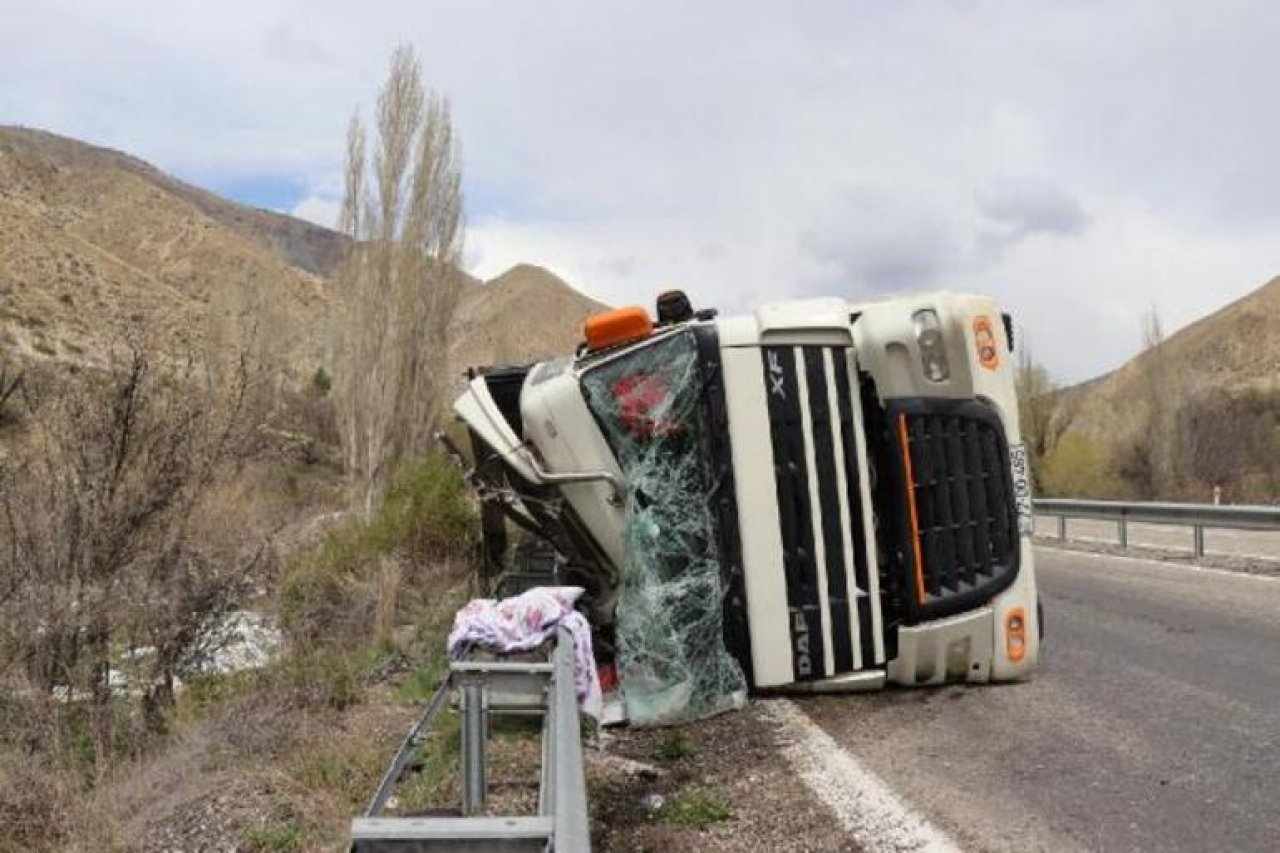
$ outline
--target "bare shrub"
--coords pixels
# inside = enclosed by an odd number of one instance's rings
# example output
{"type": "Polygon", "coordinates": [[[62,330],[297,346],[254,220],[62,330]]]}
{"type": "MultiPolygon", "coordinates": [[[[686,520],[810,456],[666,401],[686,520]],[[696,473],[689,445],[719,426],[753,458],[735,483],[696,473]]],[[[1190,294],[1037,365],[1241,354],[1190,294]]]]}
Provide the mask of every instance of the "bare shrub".
{"type": "Polygon", "coordinates": [[[122,691],[139,697],[145,720],[154,728],[163,724],[163,711],[172,702],[175,677],[207,650],[219,619],[238,605],[251,574],[264,555],[263,543],[244,542],[234,529],[220,540],[208,537],[209,495],[252,450],[257,432],[253,375],[245,363],[222,380],[193,363],[157,368],[155,358],[143,348],[131,348],[111,371],[59,377],[41,391],[27,441],[0,464],[0,674],[8,684],[27,682],[38,695],[57,696],[90,710],[98,766],[102,768],[118,746],[112,721],[122,691]]]}
{"type": "Polygon", "coordinates": [[[1033,488],[1039,493],[1045,488],[1044,469],[1046,461],[1072,420],[1074,409],[1072,402],[1059,393],[1046,368],[1035,360],[1027,334],[1020,329],[1018,336],[1017,362],[1015,383],[1018,399],[1020,430],[1022,439],[1029,452],[1033,488]]]}
{"type": "Polygon", "coordinates": [[[425,453],[448,386],[443,370],[448,350],[448,326],[460,295],[457,265],[462,251],[463,227],[459,154],[448,100],[424,88],[419,63],[412,49],[404,45],[394,52],[388,77],[378,97],[371,166],[366,157],[366,132],[358,114],[351,120],[347,147],[346,190],[340,227],[352,239],[351,250],[337,276],[335,391],[347,470],[358,486],[356,505],[368,520],[402,458],[425,453]]]}
{"type": "Polygon", "coordinates": [[[1175,415],[1171,402],[1177,399],[1176,380],[1167,350],[1163,325],[1158,307],[1154,305],[1141,318],[1143,353],[1138,363],[1143,367],[1142,398],[1139,402],[1143,420],[1141,429],[1137,430],[1130,439],[1116,450],[1115,463],[1120,474],[1129,484],[1138,498],[1147,499],[1170,496],[1176,485],[1178,474],[1174,443],[1175,415]]]}
{"type": "Polygon", "coordinates": [[[397,612],[403,573],[400,562],[392,559],[384,559],[381,564],[377,579],[377,597],[375,611],[375,639],[377,643],[386,646],[392,645],[394,638],[394,632],[397,622],[397,612]]]}
{"type": "Polygon", "coordinates": [[[1,751],[0,756],[0,827],[4,828],[0,841],[0,851],[17,851],[49,849],[65,842],[71,829],[71,812],[78,798],[78,787],[56,768],[34,756],[14,751],[1,751]]]}
{"type": "Polygon", "coordinates": [[[1142,500],[1152,500],[1162,495],[1161,485],[1163,478],[1159,475],[1160,461],[1157,446],[1149,432],[1140,431],[1131,438],[1115,446],[1111,456],[1111,464],[1116,473],[1126,484],[1133,497],[1142,500]]]}
{"type": "Polygon", "coordinates": [[[1177,448],[1189,478],[1187,488],[1204,501],[1214,486],[1222,486],[1230,500],[1274,500],[1280,493],[1280,391],[1256,389],[1241,391],[1212,389],[1186,402],[1177,415],[1177,448]]]}

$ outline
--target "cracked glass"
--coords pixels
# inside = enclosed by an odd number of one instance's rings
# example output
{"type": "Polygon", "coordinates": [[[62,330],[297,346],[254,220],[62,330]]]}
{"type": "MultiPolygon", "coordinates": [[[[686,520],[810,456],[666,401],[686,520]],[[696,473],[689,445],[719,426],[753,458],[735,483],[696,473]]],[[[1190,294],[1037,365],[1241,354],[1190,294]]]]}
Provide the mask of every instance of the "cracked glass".
{"type": "Polygon", "coordinates": [[[582,380],[583,392],[617,459],[625,480],[624,567],[616,617],[619,675],[629,721],[640,726],[679,723],[738,708],[746,702],[746,681],[740,665],[727,651],[723,636],[723,588],[714,517],[710,507],[711,480],[708,441],[725,439],[709,435],[702,401],[703,383],[693,331],[681,331],[587,371],[582,380]]]}

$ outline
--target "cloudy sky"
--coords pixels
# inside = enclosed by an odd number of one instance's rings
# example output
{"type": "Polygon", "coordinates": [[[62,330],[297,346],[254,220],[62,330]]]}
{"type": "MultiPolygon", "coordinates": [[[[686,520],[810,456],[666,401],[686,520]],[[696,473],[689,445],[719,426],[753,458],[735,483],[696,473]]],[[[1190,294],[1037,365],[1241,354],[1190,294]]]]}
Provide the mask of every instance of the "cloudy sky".
{"type": "Polygon", "coordinates": [[[192,182],[240,200],[331,224],[338,199],[344,131],[350,111],[371,100],[397,41],[418,47],[429,84],[451,97],[465,150],[469,226],[467,258],[472,271],[487,278],[522,260],[542,264],[603,301],[647,303],[660,288],[682,285],[698,302],[732,310],[792,295],[837,294],[857,299],[908,289],[943,287],[996,293],[1017,316],[1039,357],[1063,381],[1080,380],[1115,366],[1138,348],[1141,315],[1155,305],[1174,328],[1239,297],[1280,272],[1280,5],[1263,2],[817,2],[564,2],[255,0],[243,2],[0,0],[0,121],[41,127],[129,151],[192,182]]]}

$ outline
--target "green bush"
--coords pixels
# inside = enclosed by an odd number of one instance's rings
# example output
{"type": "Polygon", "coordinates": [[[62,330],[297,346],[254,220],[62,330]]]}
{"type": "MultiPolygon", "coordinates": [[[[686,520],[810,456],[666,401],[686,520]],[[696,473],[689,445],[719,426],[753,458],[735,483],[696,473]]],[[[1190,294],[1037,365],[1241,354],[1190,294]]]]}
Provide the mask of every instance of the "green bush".
{"type": "Polygon", "coordinates": [[[320,397],[324,397],[328,395],[332,387],[332,379],[323,367],[319,367],[313,376],[312,381],[312,391],[315,396],[320,397]]]}
{"type": "Polygon", "coordinates": [[[1127,497],[1130,490],[1123,479],[1115,474],[1113,455],[1106,444],[1076,433],[1068,433],[1056,445],[1043,462],[1044,496],[1064,497],[1103,498],[1127,497]]]}
{"type": "Polygon", "coordinates": [[[384,546],[402,551],[410,560],[425,562],[469,557],[477,539],[477,519],[470,489],[451,460],[443,454],[437,453],[404,465],[389,491],[385,503],[375,522],[384,546]]]}
{"type": "Polygon", "coordinates": [[[653,756],[658,760],[669,763],[696,756],[697,748],[693,739],[683,732],[678,730],[672,730],[656,743],[653,750],[653,756]]]}
{"type": "MultiPolygon", "coordinates": [[[[426,605],[446,594],[453,583],[449,567],[465,561],[474,551],[477,522],[468,488],[452,463],[440,453],[405,464],[377,514],[369,521],[355,521],[327,536],[319,547],[295,560],[285,573],[279,595],[279,612],[282,626],[290,638],[304,684],[323,674],[323,684],[312,685],[323,704],[342,706],[358,691],[361,677],[348,666],[352,654],[358,658],[365,647],[387,644],[388,624],[425,618],[426,605]],[[334,651],[343,651],[343,660],[335,660],[334,651]]],[[[354,661],[355,671],[364,664],[354,661]]]]}
{"type": "Polygon", "coordinates": [[[705,829],[713,824],[734,819],[735,815],[729,798],[720,791],[702,787],[692,787],[679,792],[655,813],[655,817],[661,822],[700,829],[705,829]]]}
{"type": "Polygon", "coordinates": [[[177,720],[184,721],[206,719],[221,711],[234,702],[257,691],[267,683],[267,677],[263,670],[248,669],[234,672],[201,674],[189,677],[184,681],[183,689],[177,698],[176,709],[177,720]]]}

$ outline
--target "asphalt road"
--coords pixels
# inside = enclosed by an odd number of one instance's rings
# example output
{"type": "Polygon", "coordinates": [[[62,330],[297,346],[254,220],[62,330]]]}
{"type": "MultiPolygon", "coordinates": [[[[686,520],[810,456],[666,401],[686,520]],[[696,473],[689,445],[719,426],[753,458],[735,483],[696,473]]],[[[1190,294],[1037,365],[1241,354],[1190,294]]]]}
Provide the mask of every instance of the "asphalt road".
{"type": "MultiPolygon", "coordinates": [[[[1280,560],[1280,532],[1209,528],[1205,532],[1205,548],[1207,554],[1256,559],[1280,560]]],[[[1128,526],[1128,542],[1130,546],[1146,547],[1191,553],[1193,549],[1193,530],[1187,526],[1130,522],[1128,526]]],[[[1068,538],[1072,540],[1118,544],[1118,528],[1115,522],[1090,519],[1068,519],[1068,538]]],[[[1058,521],[1056,517],[1036,516],[1036,535],[1052,538],[1057,536],[1058,521]]]]}
{"type": "Polygon", "coordinates": [[[811,698],[797,702],[815,721],[961,845],[972,850],[1034,850],[1171,851],[1280,850],[1280,581],[1086,553],[1038,549],[1038,572],[1046,610],[1047,644],[1039,673],[1032,682],[1011,685],[890,691],[860,696],[811,698]]]}

